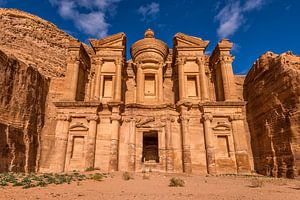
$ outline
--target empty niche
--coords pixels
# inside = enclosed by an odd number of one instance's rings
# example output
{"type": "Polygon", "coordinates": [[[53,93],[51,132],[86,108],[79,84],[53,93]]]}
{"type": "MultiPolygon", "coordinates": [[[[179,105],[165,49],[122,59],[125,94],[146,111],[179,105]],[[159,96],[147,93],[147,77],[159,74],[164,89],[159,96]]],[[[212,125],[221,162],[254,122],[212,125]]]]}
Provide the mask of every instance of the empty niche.
{"type": "Polygon", "coordinates": [[[111,75],[105,75],[103,81],[103,97],[112,97],[112,92],[113,80],[111,75]]]}
{"type": "Polygon", "coordinates": [[[144,90],[145,96],[155,96],[156,94],[156,89],[155,91],[156,86],[155,81],[155,74],[146,74],[145,77],[145,86],[144,90]]]}
{"type": "Polygon", "coordinates": [[[74,136],[73,138],[73,142],[71,158],[74,159],[81,159],[85,156],[83,155],[84,153],[84,136],[74,136]]]}
{"type": "Polygon", "coordinates": [[[229,150],[228,137],[226,136],[217,136],[218,153],[219,157],[227,157],[231,156],[229,154],[229,150]]]}
{"type": "Polygon", "coordinates": [[[187,76],[187,91],[188,97],[196,97],[198,96],[197,87],[197,80],[196,76],[187,76]]]}

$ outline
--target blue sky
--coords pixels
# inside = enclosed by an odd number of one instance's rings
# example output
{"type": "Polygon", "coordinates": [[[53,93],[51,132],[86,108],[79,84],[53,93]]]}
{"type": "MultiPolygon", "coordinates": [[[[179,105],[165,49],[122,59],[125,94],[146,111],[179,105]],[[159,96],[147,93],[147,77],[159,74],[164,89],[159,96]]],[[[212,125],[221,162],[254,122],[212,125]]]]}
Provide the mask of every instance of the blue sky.
{"type": "Polygon", "coordinates": [[[39,16],[55,24],[61,29],[66,31],[83,42],[87,42],[87,38],[99,38],[119,32],[125,32],[127,36],[127,59],[130,59],[129,49],[132,43],[142,38],[145,29],[150,28],[155,31],[155,36],[167,43],[171,49],[173,45],[173,36],[178,32],[182,32],[189,35],[197,36],[210,41],[207,51],[207,54],[211,52],[219,40],[224,37],[229,38],[235,45],[232,54],[236,57],[233,65],[235,73],[244,74],[249,70],[255,60],[262,54],[267,51],[272,51],[276,53],[282,53],[289,50],[296,54],[300,55],[300,0],[213,0],[209,1],[205,0],[113,0],[0,0],[0,7],[15,8],[23,10],[39,16]]]}

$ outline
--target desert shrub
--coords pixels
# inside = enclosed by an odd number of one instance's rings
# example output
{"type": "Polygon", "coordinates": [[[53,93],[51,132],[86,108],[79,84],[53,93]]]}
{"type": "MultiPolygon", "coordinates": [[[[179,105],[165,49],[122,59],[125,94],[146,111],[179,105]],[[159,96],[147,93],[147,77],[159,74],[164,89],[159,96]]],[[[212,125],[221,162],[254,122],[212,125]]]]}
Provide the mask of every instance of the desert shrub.
{"type": "Polygon", "coordinates": [[[262,187],[263,185],[264,184],[262,179],[257,178],[253,178],[252,180],[251,178],[251,182],[250,187],[255,188],[262,187]]]}
{"type": "Polygon", "coordinates": [[[90,175],[90,177],[89,178],[93,180],[100,181],[102,181],[105,176],[103,174],[99,173],[97,173],[90,175]]]}
{"type": "Polygon", "coordinates": [[[3,180],[0,180],[0,186],[8,186],[8,185],[7,181],[3,180]]]}
{"type": "Polygon", "coordinates": [[[122,176],[123,178],[123,180],[128,180],[133,179],[133,175],[132,174],[128,172],[124,172],[122,176]]]}
{"type": "Polygon", "coordinates": [[[172,187],[184,187],[185,183],[185,181],[181,179],[176,177],[172,177],[170,180],[169,186],[172,187]]]}
{"type": "Polygon", "coordinates": [[[84,170],[86,171],[94,171],[96,169],[93,167],[89,167],[84,170]]]}

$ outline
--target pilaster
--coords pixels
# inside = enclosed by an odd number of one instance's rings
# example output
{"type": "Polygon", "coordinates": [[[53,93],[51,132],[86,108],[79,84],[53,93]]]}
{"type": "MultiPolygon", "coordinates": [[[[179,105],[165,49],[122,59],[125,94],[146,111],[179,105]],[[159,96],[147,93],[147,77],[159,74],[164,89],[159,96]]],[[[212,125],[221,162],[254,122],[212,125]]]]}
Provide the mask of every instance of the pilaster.
{"type": "Polygon", "coordinates": [[[119,155],[119,132],[121,119],[120,110],[120,103],[118,102],[110,102],[109,105],[110,106],[112,110],[111,121],[111,142],[110,161],[110,165],[109,167],[110,171],[118,171],[118,165],[119,159],[118,161],[119,155]]]}
{"type": "Polygon", "coordinates": [[[202,101],[207,101],[209,100],[208,87],[206,74],[205,69],[205,58],[206,57],[202,56],[197,59],[198,66],[199,64],[200,80],[200,85],[202,101]]]}
{"type": "Polygon", "coordinates": [[[97,126],[99,119],[98,115],[90,115],[92,116],[87,116],[87,119],[89,123],[89,129],[87,139],[88,142],[87,147],[86,157],[85,164],[85,168],[94,167],[95,158],[95,154],[96,140],[97,126]]]}
{"type": "Polygon", "coordinates": [[[237,165],[237,173],[248,173],[252,170],[250,165],[248,151],[248,146],[245,128],[244,123],[244,116],[240,114],[235,114],[228,117],[231,122],[233,134],[236,161],[237,165]]]}
{"type": "Polygon", "coordinates": [[[211,130],[211,123],[213,119],[213,116],[209,113],[204,113],[202,117],[202,121],[204,124],[204,133],[205,141],[206,153],[207,171],[208,174],[216,174],[216,170],[215,155],[214,143],[213,138],[213,134],[211,130]]]}
{"type": "Polygon", "coordinates": [[[57,118],[57,124],[55,134],[55,145],[54,152],[51,169],[53,172],[57,172],[59,173],[64,171],[66,157],[66,153],[68,140],[68,136],[69,128],[71,118],[69,115],[59,114],[57,118]]]}

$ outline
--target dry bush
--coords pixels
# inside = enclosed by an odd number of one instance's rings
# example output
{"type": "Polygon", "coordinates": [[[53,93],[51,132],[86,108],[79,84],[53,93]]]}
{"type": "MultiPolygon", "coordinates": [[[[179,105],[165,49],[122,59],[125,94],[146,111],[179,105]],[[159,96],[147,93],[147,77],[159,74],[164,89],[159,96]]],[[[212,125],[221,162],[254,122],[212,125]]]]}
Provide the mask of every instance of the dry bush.
{"type": "Polygon", "coordinates": [[[252,180],[251,178],[251,183],[250,187],[255,188],[261,188],[264,184],[263,180],[258,178],[253,178],[252,180]]]}
{"type": "Polygon", "coordinates": [[[124,172],[122,176],[123,178],[123,180],[128,180],[133,179],[133,175],[132,174],[128,172],[124,172]]]}
{"type": "Polygon", "coordinates": [[[172,187],[184,187],[185,183],[185,181],[181,179],[176,177],[172,177],[170,180],[169,186],[172,187]]]}

